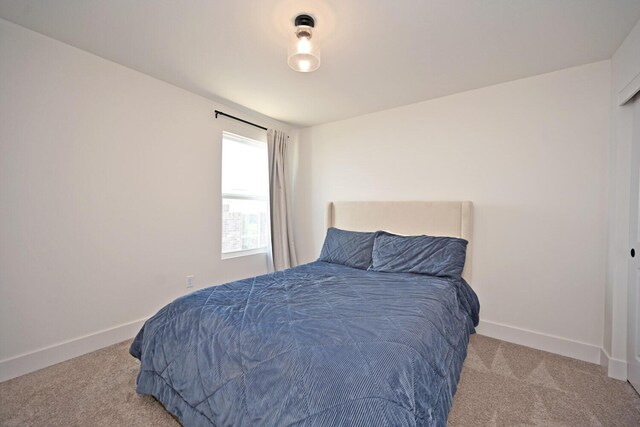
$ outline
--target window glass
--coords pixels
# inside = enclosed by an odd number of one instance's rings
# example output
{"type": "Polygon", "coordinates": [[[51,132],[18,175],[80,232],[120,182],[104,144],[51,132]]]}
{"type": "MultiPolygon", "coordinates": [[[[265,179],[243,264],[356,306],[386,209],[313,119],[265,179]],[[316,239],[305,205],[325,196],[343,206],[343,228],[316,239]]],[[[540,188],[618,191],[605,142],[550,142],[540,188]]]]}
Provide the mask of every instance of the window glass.
{"type": "Polygon", "coordinates": [[[266,143],[253,140],[224,132],[222,147],[222,254],[241,255],[265,251],[268,243],[268,229],[269,225],[268,208],[268,160],[266,143]]]}

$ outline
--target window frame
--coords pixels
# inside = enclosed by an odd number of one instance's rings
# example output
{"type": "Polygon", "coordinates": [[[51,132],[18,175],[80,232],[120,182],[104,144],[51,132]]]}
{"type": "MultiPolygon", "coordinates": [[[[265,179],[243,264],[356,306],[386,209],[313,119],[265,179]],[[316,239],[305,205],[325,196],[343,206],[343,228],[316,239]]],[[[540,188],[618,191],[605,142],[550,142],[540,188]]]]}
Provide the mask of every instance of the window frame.
{"type": "Polygon", "coordinates": [[[231,132],[223,130],[221,137],[221,175],[220,188],[221,192],[220,205],[221,220],[220,249],[221,260],[247,256],[265,254],[267,253],[269,248],[270,231],[269,192],[264,196],[247,195],[236,193],[227,193],[222,190],[222,185],[224,162],[224,141],[225,139],[255,147],[267,149],[267,142],[258,140],[231,132]],[[258,248],[234,250],[225,252],[222,248],[222,243],[224,228],[224,215],[223,208],[225,199],[257,201],[263,201],[267,203],[267,224],[266,237],[267,243],[263,246],[258,248]]]}

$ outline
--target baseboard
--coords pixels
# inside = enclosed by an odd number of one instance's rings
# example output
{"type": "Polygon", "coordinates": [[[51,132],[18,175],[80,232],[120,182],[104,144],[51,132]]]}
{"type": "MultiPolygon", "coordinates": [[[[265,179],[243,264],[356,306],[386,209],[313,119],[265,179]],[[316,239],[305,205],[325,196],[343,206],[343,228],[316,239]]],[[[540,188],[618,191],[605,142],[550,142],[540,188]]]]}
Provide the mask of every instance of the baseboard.
{"type": "Polygon", "coordinates": [[[601,351],[601,365],[605,368],[607,373],[609,377],[620,380],[625,381],[627,380],[627,366],[626,361],[618,359],[612,358],[604,348],[601,351]]]}
{"type": "MultiPolygon", "coordinates": [[[[131,338],[138,332],[147,318],[139,320],[80,337],[31,352],[0,361],[0,382],[8,380],[70,359],[131,338]]],[[[477,328],[478,334],[553,353],[601,365],[607,370],[609,377],[621,380],[626,380],[626,361],[612,358],[604,349],[594,345],[571,340],[555,336],[488,321],[482,321],[477,328]]]]}
{"type": "Polygon", "coordinates": [[[134,337],[147,319],[145,318],[70,340],[0,361],[0,382],[8,380],[73,358],[134,337]]]}
{"type": "Polygon", "coordinates": [[[594,345],[533,331],[488,321],[481,321],[477,329],[478,334],[506,341],[525,346],[561,355],[592,363],[601,364],[601,347],[594,345]]]}
{"type": "Polygon", "coordinates": [[[601,367],[608,371],[609,361],[610,357],[604,348],[601,348],[600,361],[600,362],[601,367]]]}

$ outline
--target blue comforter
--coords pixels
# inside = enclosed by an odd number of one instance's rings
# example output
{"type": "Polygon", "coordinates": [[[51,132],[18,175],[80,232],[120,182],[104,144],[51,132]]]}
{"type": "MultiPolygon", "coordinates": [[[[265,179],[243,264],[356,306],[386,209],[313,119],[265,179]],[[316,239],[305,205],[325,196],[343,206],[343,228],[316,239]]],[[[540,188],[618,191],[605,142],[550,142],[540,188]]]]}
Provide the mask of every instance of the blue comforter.
{"type": "Polygon", "coordinates": [[[466,352],[469,335],[477,324],[479,305],[475,294],[463,280],[406,273],[384,273],[361,270],[337,264],[315,262],[284,271],[199,290],[170,303],[146,322],[131,346],[130,353],[142,362],[137,381],[137,392],[155,397],[186,426],[214,425],[386,426],[445,426],[466,352]]]}

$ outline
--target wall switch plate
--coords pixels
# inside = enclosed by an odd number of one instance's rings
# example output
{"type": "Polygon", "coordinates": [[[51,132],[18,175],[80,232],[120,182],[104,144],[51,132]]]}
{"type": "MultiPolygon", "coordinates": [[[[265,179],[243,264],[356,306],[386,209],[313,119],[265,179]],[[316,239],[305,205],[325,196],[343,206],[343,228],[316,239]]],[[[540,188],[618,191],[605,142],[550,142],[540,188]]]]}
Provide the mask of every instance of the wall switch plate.
{"type": "Polygon", "coordinates": [[[194,276],[192,275],[188,275],[190,276],[186,276],[186,288],[192,288],[194,284],[194,276]]]}

